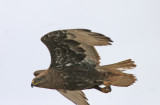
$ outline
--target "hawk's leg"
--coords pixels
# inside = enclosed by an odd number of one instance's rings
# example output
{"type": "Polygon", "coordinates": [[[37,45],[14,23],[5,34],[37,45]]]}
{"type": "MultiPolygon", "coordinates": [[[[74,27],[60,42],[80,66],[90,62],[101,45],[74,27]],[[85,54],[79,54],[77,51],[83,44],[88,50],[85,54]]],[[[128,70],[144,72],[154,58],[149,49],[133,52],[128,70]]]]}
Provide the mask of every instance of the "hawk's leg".
{"type": "Polygon", "coordinates": [[[107,86],[105,87],[110,87],[111,84],[110,81],[103,81],[103,85],[107,86]]]}

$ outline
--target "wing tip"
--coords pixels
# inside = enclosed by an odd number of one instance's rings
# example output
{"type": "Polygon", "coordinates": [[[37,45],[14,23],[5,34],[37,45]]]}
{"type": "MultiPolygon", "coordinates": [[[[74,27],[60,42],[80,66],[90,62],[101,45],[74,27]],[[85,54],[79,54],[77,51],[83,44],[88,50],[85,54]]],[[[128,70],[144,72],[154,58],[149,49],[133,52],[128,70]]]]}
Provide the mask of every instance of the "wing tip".
{"type": "Polygon", "coordinates": [[[112,39],[100,33],[92,32],[92,33],[88,35],[90,35],[96,39],[97,41],[96,45],[100,46],[107,45],[112,45],[113,40],[110,40],[112,39]]]}

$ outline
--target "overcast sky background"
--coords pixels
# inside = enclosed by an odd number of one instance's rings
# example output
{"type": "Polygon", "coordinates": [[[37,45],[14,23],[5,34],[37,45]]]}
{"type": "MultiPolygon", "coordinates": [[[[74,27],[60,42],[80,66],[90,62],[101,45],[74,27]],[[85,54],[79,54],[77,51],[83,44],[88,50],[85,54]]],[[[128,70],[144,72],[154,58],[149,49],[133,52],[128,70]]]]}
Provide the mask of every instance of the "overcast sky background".
{"type": "Polygon", "coordinates": [[[93,89],[84,91],[91,105],[160,105],[160,39],[160,0],[0,0],[0,105],[74,105],[73,103],[54,90],[38,88],[31,88],[30,84],[33,78],[34,78],[33,73],[35,70],[48,68],[50,61],[50,56],[48,50],[40,40],[41,36],[53,30],[79,28],[83,28],[90,29],[95,32],[98,32],[110,37],[114,42],[112,46],[96,47],[101,57],[101,63],[102,65],[114,63],[131,58],[137,63],[137,68],[127,72],[135,74],[138,80],[135,84],[129,87],[112,87],[112,93],[105,94],[93,89]]]}

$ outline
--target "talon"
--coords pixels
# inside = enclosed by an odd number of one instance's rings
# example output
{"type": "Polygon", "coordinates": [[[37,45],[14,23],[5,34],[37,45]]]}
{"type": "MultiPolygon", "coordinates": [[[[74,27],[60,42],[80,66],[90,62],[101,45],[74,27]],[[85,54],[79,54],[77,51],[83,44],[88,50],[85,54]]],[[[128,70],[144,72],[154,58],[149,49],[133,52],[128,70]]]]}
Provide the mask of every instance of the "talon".
{"type": "Polygon", "coordinates": [[[108,87],[101,88],[101,90],[99,91],[106,93],[112,92],[111,91],[111,87],[110,86],[108,87]]]}
{"type": "Polygon", "coordinates": [[[102,88],[97,85],[96,85],[92,87],[104,93],[106,93],[111,92],[111,87],[109,86],[105,86],[107,87],[102,88]]]}

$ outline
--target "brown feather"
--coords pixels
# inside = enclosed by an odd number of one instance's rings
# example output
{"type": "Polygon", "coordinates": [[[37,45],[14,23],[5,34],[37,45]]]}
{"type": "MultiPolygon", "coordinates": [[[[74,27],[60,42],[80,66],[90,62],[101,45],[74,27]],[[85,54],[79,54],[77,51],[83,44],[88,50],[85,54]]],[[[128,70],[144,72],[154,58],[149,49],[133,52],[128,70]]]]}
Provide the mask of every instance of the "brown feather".
{"type": "Polygon", "coordinates": [[[88,30],[87,31],[82,29],[77,29],[79,30],[75,29],[69,29],[71,30],[67,30],[68,35],[66,36],[70,39],[73,39],[81,43],[84,43],[88,45],[95,46],[110,45],[111,45],[111,42],[113,42],[110,38],[103,35],[99,33],[92,32],[88,30]]]}
{"type": "Polygon", "coordinates": [[[122,70],[133,69],[135,66],[136,68],[136,66],[132,60],[130,59],[128,60],[127,60],[113,64],[102,66],[97,67],[97,70],[101,72],[105,72],[107,76],[106,79],[106,80],[111,82],[111,85],[124,87],[129,86],[135,82],[136,80],[135,76],[132,74],[123,73],[122,70]]]}
{"type": "Polygon", "coordinates": [[[70,100],[77,105],[89,105],[87,101],[87,99],[85,95],[82,91],[77,91],[79,90],[75,91],[71,91],[65,90],[66,91],[60,90],[56,90],[59,92],[64,96],[70,100]]]}

